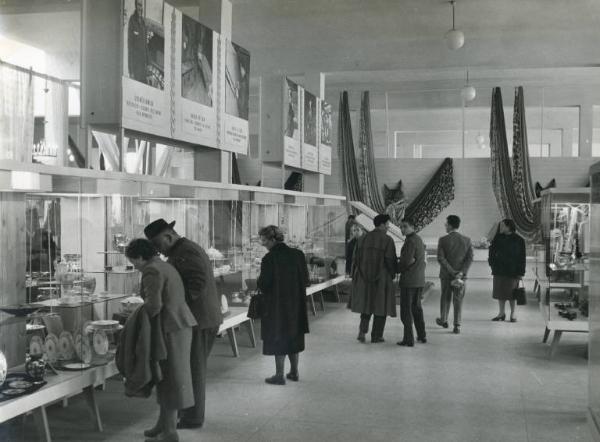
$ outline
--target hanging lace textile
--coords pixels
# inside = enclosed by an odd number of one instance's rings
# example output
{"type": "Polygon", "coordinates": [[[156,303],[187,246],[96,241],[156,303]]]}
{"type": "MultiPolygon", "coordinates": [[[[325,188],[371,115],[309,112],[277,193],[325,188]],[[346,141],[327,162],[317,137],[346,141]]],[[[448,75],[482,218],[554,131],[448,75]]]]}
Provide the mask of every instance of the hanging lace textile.
{"type": "Polygon", "coordinates": [[[455,186],[453,176],[453,162],[451,158],[446,158],[424,188],[412,202],[405,209],[404,216],[413,219],[416,232],[421,230],[429,224],[453,201],[455,194],[455,186]]]}
{"type": "Polygon", "coordinates": [[[493,190],[502,217],[513,219],[517,227],[518,232],[529,242],[538,241],[540,230],[540,223],[539,208],[533,206],[533,188],[531,181],[527,150],[522,146],[527,146],[524,110],[521,90],[521,99],[517,99],[519,92],[515,98],[515,106],[514,131],[513,155],[517,155],[515,162],[515,175],[519,177],[514,179],[511,169],[505,125],[501,91],[497,86],[493,91],[492,99],[490,129],[491,170],[493,190]],[[528,160],[523,160],[526,155],[528,160]]]}
{"type": "Polygon", "coordinates": [[[379,190],[375,169],[373,149],[373,143],[371,125],[369,91],[363,91],[361,100],[359,148],[360,154],[360,185],[364,203],[379,213],[383,213],[385,209],[379,190]]]}
{"type": "Polygon", "coordinates": [[[363,201],[358,176],[352,134],[351,121],[348,100],[348,91],[343,91],[340,96],[338,127],[338,154],[341,161],[342,169],[342,184],[344,194],[349,201],[363,201]]]}
{"type": "Polygon", "coordinates": [[[32,149],[34,138],[33,82],[31,73],[21,71],[0,62],[0,159],[14,160],[28,163],[32,161],[32,149]]]}

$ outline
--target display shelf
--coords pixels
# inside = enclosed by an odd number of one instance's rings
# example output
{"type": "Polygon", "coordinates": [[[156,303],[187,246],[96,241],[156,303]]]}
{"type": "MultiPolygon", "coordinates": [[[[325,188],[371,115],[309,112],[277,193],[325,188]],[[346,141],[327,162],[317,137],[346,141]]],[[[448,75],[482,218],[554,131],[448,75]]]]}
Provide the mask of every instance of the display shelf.
{"type": "MultiPolygon", "coordinates": [[[[77,302],[73,303],[69,303],[61,302],[61,298],[57,298],[41,301],[38,303],[47,307],[56,308],[56,307],[65,308],[78,308],[84,305],[95,304],[103,303],[112,301],[130,296],[130,294],[108,294],[104,295],[99,295],[91,296],[83,295],[81,300],[77,302]]],[[[79,296],[78,294],[73,296],[79,296]]]]}
{"type": "Polygon", "coordinates": [[[572,283],[552,282],[542,277],[536,278],[535,290],[536,294],[539,298],[539,307],[545,326],[542,342],[546,343],[551,332],[555,332],[548,353],[550,359],[555,353],[563,332],[589,333],[589,321],[577,308],[579,301],[588,301],[579,297],[586,291],[587,287],[584,283],[572,283]],[[560,310],[556,308],[556,304],[567,303],[573,306],[563,310],[568,311],[576,312],[577,317],[570,320],[559,315],[560,310]]]}

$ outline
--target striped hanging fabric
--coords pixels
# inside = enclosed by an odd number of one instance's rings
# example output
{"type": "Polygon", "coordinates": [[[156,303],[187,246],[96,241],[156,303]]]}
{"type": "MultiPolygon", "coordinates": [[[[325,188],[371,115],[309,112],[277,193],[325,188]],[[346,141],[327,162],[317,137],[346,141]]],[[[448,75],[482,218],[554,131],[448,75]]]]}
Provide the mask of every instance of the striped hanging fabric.
{"type": "Polygon", "coordinates": [[[383,213],[385,209],[378,186],[375,168],[370,113],[370,100],[368,91],[363,91],[361,101],[360,124],[359,150],[360,152],[360,176],[361,192],[363,196],[363,203],[370,207],[379,213],[383,213]]]}
{"type": "Polygon", "coordinates": [[[501,216],[514,220],[518,231],[528,242],[537,242],[540,237],[540,219],[539,204],[534,206],[533,197],[533,189],[529,164],[529,157],[527,144],[523,92],[521,87],[516,91],[515,100],[515,113],[513,121],[514,138],[513,147],[513,156],[514,174],[511,169],[506,132],[501,91],[499,87],[493,89],[492,99],[490,127],[491,172],[493,189],[501,216]]]}
{"type": "Polygon", "coordinates": [[[350,113],[348,99],[348,91],[343,91],[340,96],[338,127],[338,153],[342,166],[342,182],[344,194],[349,201],[363,201],[358,176],[352,133],[350,113]]]}

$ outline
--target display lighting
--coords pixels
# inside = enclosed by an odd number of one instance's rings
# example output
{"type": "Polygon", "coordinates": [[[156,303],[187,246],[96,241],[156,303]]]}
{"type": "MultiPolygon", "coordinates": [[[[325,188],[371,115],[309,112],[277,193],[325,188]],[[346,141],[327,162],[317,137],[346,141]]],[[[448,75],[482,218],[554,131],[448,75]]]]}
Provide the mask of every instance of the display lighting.
{"type": "Polygon", "coordinates": [[[465,86],[461,89],[461,96],[464,103],[469,102],[475,99],[476,95],[476,90],[473,86],[469,85],[469,73],[467,69],[466,78],[466,82],[465,86]]]}
{"type": "Polygon", "coordinates": [[[450,0],[449,2],[452,7],[452,29],[448,31],[445,35],[446,44],[448,48],[452,50],[456,50],[463,47],[465,41],[465,37],[463,32],[455,28],[455,0],[450,0]]]}

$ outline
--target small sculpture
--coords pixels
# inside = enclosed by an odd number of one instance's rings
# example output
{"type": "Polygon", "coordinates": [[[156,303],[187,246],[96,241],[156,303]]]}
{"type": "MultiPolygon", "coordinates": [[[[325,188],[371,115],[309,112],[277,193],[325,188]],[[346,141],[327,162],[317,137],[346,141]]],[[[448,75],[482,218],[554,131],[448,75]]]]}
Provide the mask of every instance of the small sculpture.
{"type": "Polygon", "coordinates": [[[384,191],[385,213],[390,217],[392,224],[399,225],[403,217],[407,206],[402,188],[402,180],[399,180],[397,186],[394,188],[390,188],[384,184],[384,191]]]}

